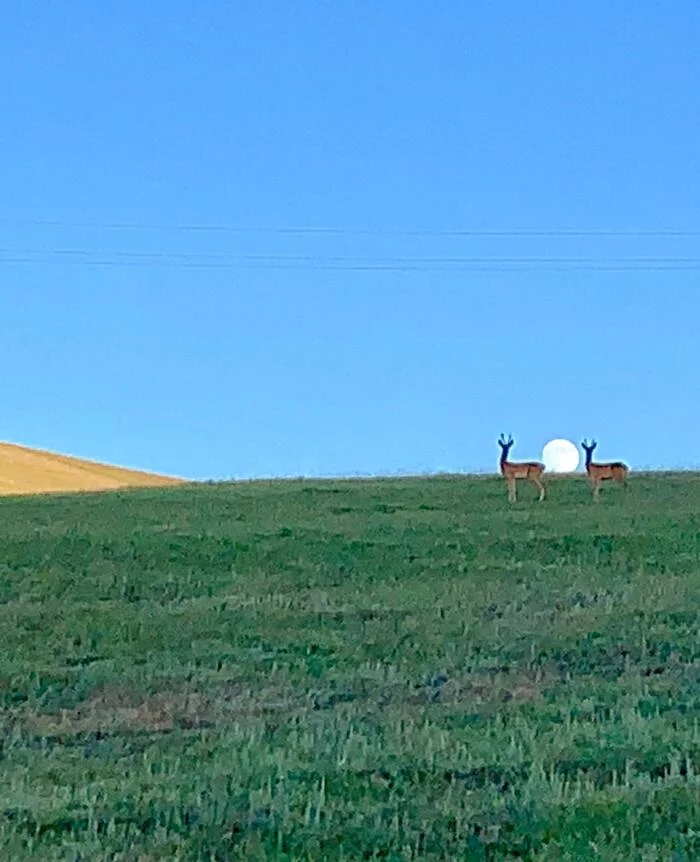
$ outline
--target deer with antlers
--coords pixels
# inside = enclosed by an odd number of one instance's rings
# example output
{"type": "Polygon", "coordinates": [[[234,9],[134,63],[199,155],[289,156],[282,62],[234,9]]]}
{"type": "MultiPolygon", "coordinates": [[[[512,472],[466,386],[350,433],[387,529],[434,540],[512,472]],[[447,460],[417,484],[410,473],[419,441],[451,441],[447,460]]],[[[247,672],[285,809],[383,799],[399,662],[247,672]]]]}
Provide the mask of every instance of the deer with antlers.
{"type": "Polygon", "coordinates": [[[497,443],[501,448],[500,471],[506,482],[508,489],[508,498],[510,502],[516,502],[516,479],[530,479],[539,489],[539,501],[545,500],[545,486],[542,480],[542,475],[545,469],[544,464],[537,462],[508,462],[508,454],[514,442],[511,435],[507,439],[502,433],[497,443]]]}
{"type": "Polygon", "coordinates": [[[602,481],[611,480],[623,485],[627,489],[628,466],[621,462],[597,463],[592,461],[592,454],[597,445],[595,439],[589,442],[585,440],[581,444],[585,452],[585,465],[587,474],[593,490],[593,499],[597,500],[599,496],[600,484],[602,481]]]}

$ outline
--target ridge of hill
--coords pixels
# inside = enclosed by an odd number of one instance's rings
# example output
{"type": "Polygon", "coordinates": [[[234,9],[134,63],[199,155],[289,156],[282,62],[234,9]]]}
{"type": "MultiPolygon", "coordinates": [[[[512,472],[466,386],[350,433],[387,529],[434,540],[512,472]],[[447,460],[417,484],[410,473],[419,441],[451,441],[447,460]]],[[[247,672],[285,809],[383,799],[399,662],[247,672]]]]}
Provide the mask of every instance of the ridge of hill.
{"type": "Polygon", "coordinates": [[[184,480],[145,471],[125,468],[103,463],[32,448],[8,442],[0,442],[0,495],[21,495],[51,493],[112,490],[129,487],[155,487],[181,484],[184,480]]]}

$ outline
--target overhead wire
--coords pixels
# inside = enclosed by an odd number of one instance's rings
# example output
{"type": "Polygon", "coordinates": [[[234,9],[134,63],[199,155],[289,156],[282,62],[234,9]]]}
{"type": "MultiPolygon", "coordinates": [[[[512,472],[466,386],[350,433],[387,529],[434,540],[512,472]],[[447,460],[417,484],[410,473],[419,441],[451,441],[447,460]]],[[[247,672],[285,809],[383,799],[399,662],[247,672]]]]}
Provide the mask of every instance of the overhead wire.
{"type": "Polygon", "coordinates": [[[324,226],[275,226],[222,224],[109,222],[72,220],[0,218],[0,224],[46,227],[68,227],[113,230],[180,231],[223,233],[260,234],[359,235],[449,237],[667,237],[691,237],[700,236],[700,229],[671,228],[645,229],[525,228],[500,229],[462,228],[389,228],[324,226]]]}
{"type": "MultiPolygon", "coordinates": [[[[52,247],[0,247],[0,264],[37,265],[49,266],[60,265],[112,267],[177,267],[185,269],[265,269],[286,270],[438,272],[457,271],[576,271],[599,272],[632,271],[695,271],[700,269],[700,256],[556,256],[468,255],[416,256],[312,254],[225,252],[184,252],[52,247]]],[[[350,236],[359,235],[386,237],[519,238],[683,238],[700,236],[700,230],[678,230],[667,228],[650,230],[520,229],[505,230],[467,229],[418,230],[323,227],[268,227],[190,224],[141,224],[122,222],[65,221],[48,219],[20,219],[0,218],[0,224],[83,228],[248,233],[350,236]]]]}
{"type": "Polygon", "coordinates": [[[325,271],[383,271],[406,272],[449,272],[468,271],[477,272],[568,271],[611,272],[622,271],[645,272],[700,271],[700,260],[684,261],[663,260],[655,263],[638,261],[609,262],[594,260],[576,263],[554,259],[534,261],[523,259],[519,261],[503,259],[465,261],[460,263],[449,261],[426,263],[420,261],[399,263],[383,262],[366,263],[350,262],[299,261],[279,259],[200,261],[173,259],[135,259],[88,257],[83,258],[27,256],[0,256],[0,264],[91,266],[98,267],[176,267],[181,269],[258,270],[325,271]]]}

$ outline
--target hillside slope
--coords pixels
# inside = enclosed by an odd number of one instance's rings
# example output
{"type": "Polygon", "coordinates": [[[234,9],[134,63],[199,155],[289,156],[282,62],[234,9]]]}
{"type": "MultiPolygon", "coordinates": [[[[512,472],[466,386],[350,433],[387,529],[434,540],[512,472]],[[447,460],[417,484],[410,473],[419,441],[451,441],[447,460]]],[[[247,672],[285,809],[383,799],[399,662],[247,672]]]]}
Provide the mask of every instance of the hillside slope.
{"type": "Polygon", "coordinates": [[[700,478],[697,474],[633,475],[628,492],[606,487],[595,505],[584,477],[553,480],[545,503],[526,485],[517,504],[509,506],[502,478],[444,477],[341,481],[243,482],[112,493],[0,498],[0,697],[0,858],[19,862],[93,860],[395,860],[522,862],[700,860],[700,478]]]}
{"type": "Polygon", "coordinates": [[[0,495],[31,494],[108,490],[126,487],[161,486],[180,484],[182,480],[151,473],[123,468],[8,443],[0,443],[0,495]]]}

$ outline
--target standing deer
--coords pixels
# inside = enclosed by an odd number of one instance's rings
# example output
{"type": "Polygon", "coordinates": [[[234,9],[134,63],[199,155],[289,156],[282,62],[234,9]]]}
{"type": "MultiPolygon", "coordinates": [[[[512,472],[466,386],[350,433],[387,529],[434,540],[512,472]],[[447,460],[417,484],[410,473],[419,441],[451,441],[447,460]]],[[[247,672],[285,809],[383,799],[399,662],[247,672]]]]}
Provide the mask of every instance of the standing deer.
{"type": "Polygon", "coordinates": [[[628,467],[622,462],[597,463],[592,461],[592,454],[597,445],[595,439],[590,442],[584,440],[581,444],[586,453],[585,460],[586,471],[593,490],[593,499],[597,500],[599,496],[600,484],[602,481],[613,480],[627,488],[627,483],[628,467]]]}
{"type": "Polygon", "coordinates": [[[511,462],[507,460],[510,449],[514,442],[510,435],[507,440],[502,433],[497,443],[501,448],[500,471],[506,482],[508,489],[508,498],[510,502],[516,502],[516,479],[529,479],[540,489],[539,500],[545,500],[545,486],[541,478],[545,468],[544,464],[537,462],[511,462]]]}

